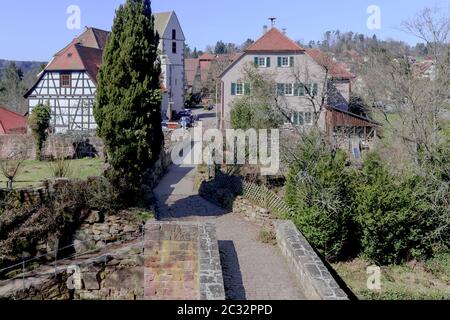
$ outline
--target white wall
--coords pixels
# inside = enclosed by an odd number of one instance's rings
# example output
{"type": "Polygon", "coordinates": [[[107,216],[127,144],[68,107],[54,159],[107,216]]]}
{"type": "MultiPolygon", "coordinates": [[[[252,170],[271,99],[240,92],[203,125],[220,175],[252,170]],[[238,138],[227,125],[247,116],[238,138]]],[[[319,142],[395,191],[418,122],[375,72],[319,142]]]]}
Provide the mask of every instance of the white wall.
{"type": "Polygon", "coordinates": [[[72,78],[72,84],[71,88],[61,88],[60,83],[60,72],[45,72],[45,73],[31,94],[28,98],[29,104],[29,112],[31,113],[34,107],[39,104],[48,104],[51,108],[51,125],[54,129],[55,133],[64,133],[70,130],[82,131],[85,130],[95,130],[97,127],[93,114],[93,104],[95,100],[96,87],[86,72],[71,72],[72,78]]]}
{"type": "Polygon", "coordinates": [[[175,13],[173,13],[169,21],[165,31],[161,38],[160,45],[160,49],[166,57],[162,62],[162,72],[165,86],[167,90],[168,98],[162,105],[162,113],[165,114],[170,100],[174,102],[174,109],[178,111],[184,109],[185,81],[184,55],[185,43],[185,37],[177,17],[175,13]],[[176,41],[177,47],[177,52],[172,54],[172,43],[176,41]],[[172,30],[176,29],[176,40],[172,39],[172,30]]]}
{"type": "MultiPolygon", "coordinates": [[[[268,75],[277,83],[296,83],[296,75],[300,76],[305,82],[318,83],[319,87],[318,98],[322,95],[321,91],[322,85],[325,79],[325,70],[315,62],[309,55],[303,54],[293,54],[272,53],[270,54],[246,54],[221,78],[224,83],[223,104],[224,113],[223,111],[224,128],[230,128],[230,120],[231,105],[233,100],[240,97],[231,95],[231,84],[243,80],[245,73],[245,67],[254,65],[254,57],[271,57],[271,66],[258,68],[259,71],[268,75]],[[278,67],[277,62],[278,56],[294,56],[294,67],[278,67]]],[[[309,112],[313,112],[313,108],[310,102],[305,97],[291,96],[285,96],[287,107],[290,111],[309,112]]],[[[324,117],[321,117],[321,122],[323,122],[324,117]]]]}

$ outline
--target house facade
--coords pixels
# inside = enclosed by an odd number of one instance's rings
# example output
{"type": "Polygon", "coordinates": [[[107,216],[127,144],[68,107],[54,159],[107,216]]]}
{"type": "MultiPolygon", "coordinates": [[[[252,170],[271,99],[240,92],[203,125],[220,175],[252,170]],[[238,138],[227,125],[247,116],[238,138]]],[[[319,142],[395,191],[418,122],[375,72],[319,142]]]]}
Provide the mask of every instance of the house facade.
{"type": "Polygon", "coordinates": [[[231,127],[231,109],[234,101],[250,93],[251,89],[245,78],[245,71],[248,67],[255,66],[259,72],[267,75],[275,84],[274,95],[283,100],[285,112],[288,116],[285,125],[300,127],[307,129],[313,126],[315,119],[320,128],[331,135],[337,134],[341,129],[346,128],[355,134],[362,132],[361,139],[367,140],[374,135],[377,124],[369,119],[351,113],[348,109],[350,98],[353,75],[340,64],[334,61],[320,50],[314,49],[304,49],[276,28],[272,28],[246,50],[243,55],[226,68],[220,77],[222,89],[221,102],[219,106],[220,120],[220,126],[224,129],[231,127]],[[323,103],[321,98],[326,98],[323,103]]]}
{"type": "MultiPolygon", "coordinates": [[[[102,62],[102,55],[110,32],[94,28],[87,28],[83,33],[62,50],[55,54],[44,70],[39,74],[36,82],[33,86],[25,95],[28,100],[30,113],[39,104],[48,104],[51,109],[51,129],[53,133],[64,133],[72,131],[95,131],[97,127],[93,113],[93,106],[95,101],[97,85],[97,74],[102,62]]],[[[161,51],[162,72],[161,78],[163,93],[163,99],[161,107],[161,111],[164,115],[171,104],[174,110],[181,110],[184,106],[184,36],[177,18],[174,12],[155,14],[155,26],[161,38],[159,46],[161,51]],[[176,37],[169,39],[169,33],[176,37]]]]}

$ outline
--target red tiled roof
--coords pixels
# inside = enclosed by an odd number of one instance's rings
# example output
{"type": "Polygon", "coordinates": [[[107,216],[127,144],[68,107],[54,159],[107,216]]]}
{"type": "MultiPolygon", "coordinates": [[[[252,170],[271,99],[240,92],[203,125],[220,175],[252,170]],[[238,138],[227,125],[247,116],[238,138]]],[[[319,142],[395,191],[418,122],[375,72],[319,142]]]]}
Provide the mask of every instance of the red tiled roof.
{"type": "Polygon", "coordinates": [[[200,65],[199,59],[185,59],[185,75],[187,83],[191,87],[194,83],[196,75],[197,75],[198,69],[200,65]]]}
{"type": "Polygon", "coordinates": [[[333,61],[333,59],[325,53],[318,49],[311,49],[309,48],[305,50],[308,55],[315,60],[315,62],[319,64],[328,68],[330,73],[333,77],[347,79],[353,79],[356,77],[352,73],[347,70],[344,64],[333,61]]]}
{"type": "Polygon", "coordinates": [[[0,105],[0,134],[27,134],[27,118],[23,115],[22,115],[9,109],[0,105]]]}
{"type": "Polygon", "coordinates": [[[70,45],[56,55],[46,68],[49,71],[57,71],[66,70],[70,71],[85,70],[95,83],[98,71],[102,62],[102,50],[80,45],[78,39],[74,39],[70,45]]]}
{"type": "Polygon", "coordinates": [[[213,60],[215,57],[212,55],[208,53],[206,53],[202,54],[199,58],[201,60],[213,60]]]}
{"type": "Polygon", "coordinates": [[[276,28],[273,28],[267,32],[259,39],[254,43],[247,48],[246,52],[297,52],[304,51],[304,49],[276,28]]]}
{"type": "Polygon", "coordinates": [[[103,51],[99,49],[84,47],[85,46],[76,45],[78,52],[83,63],[85,67],[86,72],[90,75],[91,78],[96,84],[97,80],[97,75],[101,65],[102,59],[103,51]]]}
{"type": "Polygon", "coordinates": [[[78,37],[78,39],[81,45],[85,47],[93,48],[97,49],[104,50],[110,32],[94,28],[87,28],[85,32],[78,37]]]}

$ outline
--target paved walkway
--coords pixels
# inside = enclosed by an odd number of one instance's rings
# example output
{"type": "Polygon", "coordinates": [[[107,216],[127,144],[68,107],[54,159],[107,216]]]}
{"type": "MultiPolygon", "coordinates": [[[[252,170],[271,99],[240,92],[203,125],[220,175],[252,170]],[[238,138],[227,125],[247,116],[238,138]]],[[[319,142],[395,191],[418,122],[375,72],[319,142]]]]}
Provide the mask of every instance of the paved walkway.
{"type": "Polygon", "coordinates": [[[222,209],[200,197],[194,187],[196,168],[187,166],[177,166],[173,165],[155,190],[158,208],[158,215],[161,220],[177,220],[215,223],[222,263],[224,280],[227,298],[231,300],[301,300],[305,298],[296,281],[278,247],[262,243],[257,240],[260,229],[255,225],[237,216],[222,209]]]}

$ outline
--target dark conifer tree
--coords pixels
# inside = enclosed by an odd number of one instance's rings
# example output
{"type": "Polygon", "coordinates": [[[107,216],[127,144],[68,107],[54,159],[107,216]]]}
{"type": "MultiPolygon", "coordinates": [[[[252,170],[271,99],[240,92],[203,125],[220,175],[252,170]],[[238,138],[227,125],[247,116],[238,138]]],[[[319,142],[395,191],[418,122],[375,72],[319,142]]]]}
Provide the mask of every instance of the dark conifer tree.
{"type": "Polygon", "coordinates": [[[109,179],[121,192],[125,199],[132,201],[142,184],[145,172],[153,167],[159,156],[163,146],[163,135],[161,125],[161,90],[160,81],[161,69],[158,53],[159,36],[156,31],[149,0],[129,0],[117,10],[112,30],[104,52],[102,65],[99,71],[98,80],[97,100],[94,109],[94,114],[98,127],[98,134],[104,141],[110,167],[106,174],[109,179]]]}

